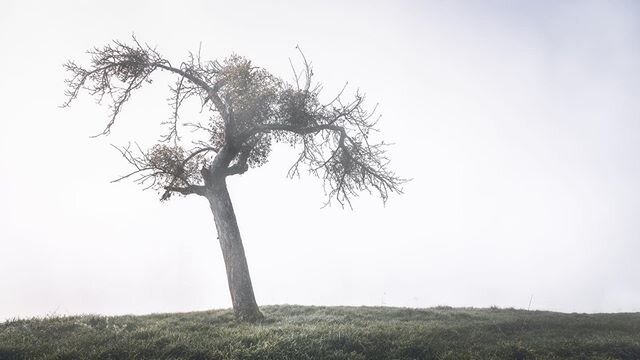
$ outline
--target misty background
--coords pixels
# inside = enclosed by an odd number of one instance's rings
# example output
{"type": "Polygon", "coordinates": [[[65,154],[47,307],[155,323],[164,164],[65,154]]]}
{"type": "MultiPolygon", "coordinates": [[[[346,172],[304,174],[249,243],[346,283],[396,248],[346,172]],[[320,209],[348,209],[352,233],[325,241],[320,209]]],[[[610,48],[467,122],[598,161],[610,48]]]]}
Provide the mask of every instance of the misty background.
{"type": "MultiPolygon", "coordinates": [[[[379,103],[381,137],[391,144],[392,169],[412,181],[386,204],[365,193],[354,202],[354,211],[336,206],[321,209],[325,199],[321,184],[314,178],[287,179],[285,175],[296,154],[285,146],[274,149],[269,164],[228,180],[259,304],[356,305],[426,307],[441,305],[482,307],[495,306],[574,312],[640,312],[639,212],[640,208],[640,3],[633,1],[321,1],[108,1],[4,1],[0,15],[0,292],[0,319],[58,314],[98,313],[112,314],[190,311],[231,307],[226,278],[211,212],[204,197],[186,197],[160,203],[158,194],[129,182],[109,183],[130,169],[111,145],[137,141],[146,148],[159,139],[160,125],[171,113],[166,101],[171,77],[158,73],[153,84],[133,95],[108,137],[88,138],[103,130],[109,111],[84,93],[69,109],[58,108],[64,100],[64,64],[69,58],[86,64],[86,50],[116,39],[128,41],[133,33],[176,64],[202,44],[202,59],[220,59],[237,52],[284,79],[293,80],[288,58],[298,62],[297,44],[312,62],[316,80],[322,82],[326,98],[331,98],[349,81],[348,92],[365,91],[370,108],[379,103]]],[[[195,103],[181,117],[200,116],[195,103]]]]}

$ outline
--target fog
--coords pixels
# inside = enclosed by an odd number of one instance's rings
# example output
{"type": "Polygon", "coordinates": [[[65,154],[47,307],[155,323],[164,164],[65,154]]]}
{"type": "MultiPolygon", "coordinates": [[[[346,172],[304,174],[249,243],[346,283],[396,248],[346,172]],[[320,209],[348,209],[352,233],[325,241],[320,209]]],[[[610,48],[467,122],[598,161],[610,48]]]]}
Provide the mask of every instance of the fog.
{"type": "MultiPolygon", "coordinates": [[[[353,202],[353,210],[336,206],[321,208],[325,200],[321,182],[304,174],[297,180],[284,176],[296,155],[286,147],[276,148],[268,164],[229,179],[229,187],[240,226],[258,303],[267,304],[512,307],[571,312],[640,312],[639,214],[640,208],[640,5],[633,1],[383,1],[379,2],[299,1],[108,1],[4,1],[0,18],[0,236],[0,318],[88,313],[117,314],[190,311],[231,307],[223,262],[207,200],[192,196],[161,203],[158,194],[128,182],[109,183],[130,169],[110,144],[122,145],[135,140],[148,147],[160,137],[160,125],[171,113],[167,104],[169,77],[159,74],[152,85],[133,95],[108,137],[89,138],[104,129],[109,111],[84,93],[71,108],[62,109],[66,59],[87,63],[85,51],[115,39],[129,40],[132,33],[177,64],[201,45],[204,59],[220,59],[237,52],[284,79],[292,80],[289,59],[296,61],[298,44],[309,59],[328,99],[349,82],[348,92],[365,91],[370,108],[379,103],[381,137],[391,144],[391,166],[400,176],[413,179],[384,206],[380,200],[365,193],[353,202]]],[[[182,116],[200,116],[197,103],[182,116]]]]}

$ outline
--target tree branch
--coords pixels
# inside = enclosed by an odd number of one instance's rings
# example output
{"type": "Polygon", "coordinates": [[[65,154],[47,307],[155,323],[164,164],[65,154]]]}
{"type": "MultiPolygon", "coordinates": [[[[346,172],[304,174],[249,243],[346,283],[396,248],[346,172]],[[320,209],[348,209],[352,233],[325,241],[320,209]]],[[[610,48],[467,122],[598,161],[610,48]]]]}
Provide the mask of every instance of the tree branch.
{"type": "Polygon", "coordinates": [[[206,188],[200,185],[191,185],[184,187],[166,186],[163,188],[167,191],[162,195],[161,200],[165,200],[169,199],[171,192],[176,192],[185,195],[196,194],[201,196],[205,196],[205,192],[206,188]]]}
{"type": "Polygon", "coordinates": [[[217,83],[212,86],[208,84],[203,80],[194,74],[180,69],[175,68],[171,66],[162,64],[156,64],[157,67],[180,75],[192,82],[200,87],[205,90],[207,95],[203,101],[205,104],[209,99],[213,102],[217,110],[225,120],[229,117],[228,111],[217,93],[222,84],[221,83],[217,83]]]}
{"type": "Polygon", "coordinates": [[[242,143],[254,136],[261,133],[266,133],[274,131],[285,131],[301,135],[313,134],[325,130],[332,130],[341,133],[346,133],[343,127],[329,124],[309,126],[302,127],[294,125],[273,123],[275,124],[265,124],[256,126],[242,134],[241,134],[236,138],[238,142],[242,143]]]}

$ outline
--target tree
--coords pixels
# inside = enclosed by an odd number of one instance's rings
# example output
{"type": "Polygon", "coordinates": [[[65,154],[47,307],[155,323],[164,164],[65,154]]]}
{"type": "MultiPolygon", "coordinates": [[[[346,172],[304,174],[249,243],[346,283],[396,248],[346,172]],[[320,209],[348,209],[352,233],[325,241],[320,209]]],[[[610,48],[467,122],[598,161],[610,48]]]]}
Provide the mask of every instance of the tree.
{"type": "Polygon", "coordinates": [[[69,60],[64,66],[68,72],[65,108],[84,90],[101,101],[107,99],[111,110],[109,120],[101,135],[107,135],[132,94],[151,81],[153,72],[164,71],[176,77],[170,89],[171,120],[163,122],[168,128],[159,143],[145,151],[138,146],[116,147],[132,167],[132,172],[115,181],[133,177],[136,181],[159,191],[163,201],[175,195],[198,195],[207,198],[212,211],[225,264],[233,308],[237,318],[246,321],[258,321],[263,317],[256,303],[240,233],[226,183],[226,177],[245,173],[249,168],[261,166],[267,162],[272,143],[287,142],[300,151],[287,176],[298,176],[302,165],[323,181],[328,205],[333,198],[341,205],[351,205],[351,199],[363,190],[376,193],[385,201],[392,192],[400,193],[403,180],[389,170],[384,143],[373,143],[369,135],[376,130],[376,121],[363,105],[365,97],[358,93],[348,102],[342,100],[344,89],[327,104],[320,101],[320,86],[312,83],[312,68],[302,53],[303,69],[300,73],[292,66],[296,82],[288,83],[235,54],[222,61],[202,61],[199,54],[190,53],[187,61],[175,66],[147,44],[142,44],[134,38],[130,44],[118,41],[90,50],[91,59],[88,68],[69,60]],[[203,110],[211,113],[209,121],[181,124],[178,111],[189,98],[199,99],[203,110]],[[181,135],[184,126],[200,134],[205,140],[186,142],[181,135]]]}

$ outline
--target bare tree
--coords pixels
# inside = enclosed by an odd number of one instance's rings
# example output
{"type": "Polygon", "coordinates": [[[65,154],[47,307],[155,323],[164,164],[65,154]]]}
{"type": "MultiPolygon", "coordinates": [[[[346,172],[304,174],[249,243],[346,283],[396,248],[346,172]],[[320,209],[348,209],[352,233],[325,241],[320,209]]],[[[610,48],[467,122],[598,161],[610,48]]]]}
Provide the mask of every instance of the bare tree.
{"type": "Polygon", "coordinates": [[[138,182],[160,191],[162,200],[167,200],[174,195],[200,195],[208,200],[213,214],[225,263],[234,312],[239,320],[258,321],[263,317],[256,303],[239,230],[226,183],[226,177],[245,173],[251,167],[260,166],[267,162],[273,142],[287,142],[299,150],[299,155],[289,171],[288,176],[298,176],[302,166],[323,181],[329,204],[333,199],[343,206],[351,206],[351,199],[363,190],[378,194],[385,202],[391,192],[401,193],[402,180],[389,170],[384,143],[371,143],[370,134],[376,130],[372,112],[364,109],[364,95],[357,94],[349,101],[343,101],[343,90],[329,102],[323,103],[319,100],[320,86],[312,83],[312,68],[302,53],[303,69],[299,72],[292,66],[296,81],[288,83],[257,67],[244,57],[233,55],[223,61],[202,61],[199,54],[189,54],[188,60],[175,66],[151,47],[134,39],[129,43],[117,41],[89,51],[91,58],[88,68],[69,60],[64,66],[68,73],[65,108],[84,90],[101,101],[107,99],[111,110],[110,118],[101,135],[107,135],[132,94],[151,81],[151,75],[158,70],[168,72],[176,77],[170,88],[171,117],[165,123],[167,130],[160,142],[148,150],[129,146],[117,148],[132,167],[132,172],[115,181],[133,177],[138,182]],[[184,102],[191,98],[199,99],[203,110],[211,113],[210,120],[184,124],[179,121],[179,111],[184,102]],[[201,134],[205,140],[186,143],[180,135],[184,125],[201,134]]]}

